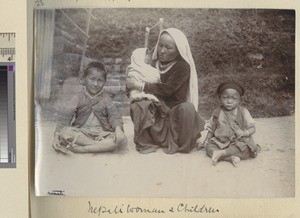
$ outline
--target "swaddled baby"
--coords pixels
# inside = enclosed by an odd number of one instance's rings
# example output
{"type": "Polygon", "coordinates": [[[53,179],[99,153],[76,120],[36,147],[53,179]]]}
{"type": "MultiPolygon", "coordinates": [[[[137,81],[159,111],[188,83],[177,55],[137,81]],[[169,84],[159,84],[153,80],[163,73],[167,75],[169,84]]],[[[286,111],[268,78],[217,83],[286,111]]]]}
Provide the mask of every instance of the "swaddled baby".
{"type": "MultiPolygon", "coordinates": [[[[152,58],[151,52],[149,52],[147,48],[139,48],[135,50],[134,50],[131,57],[131,64],[127,67],[126,71],[126,75],[127,77],[126,79],[129,84],[133,80],[140,82],[156,83],[160,82],[160,75],[157,69],[151,66],[152,58]]],[[[131,89],[129,95],[131,100],[137,100],[141,99],[146,98],[150,100],[158,101],[157,97],[151,94],[146,94],[146,93],[139,90],[131,89]]]]}

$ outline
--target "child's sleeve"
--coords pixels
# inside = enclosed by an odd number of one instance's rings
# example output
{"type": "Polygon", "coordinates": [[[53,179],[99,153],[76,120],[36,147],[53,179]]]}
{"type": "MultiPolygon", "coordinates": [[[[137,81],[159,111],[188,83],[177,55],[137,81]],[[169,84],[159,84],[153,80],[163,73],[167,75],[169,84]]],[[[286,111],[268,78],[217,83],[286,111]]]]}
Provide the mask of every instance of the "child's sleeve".
{"type": "Polygon", "coordinates": [[[218,108],[214,110],[211,117],[207,122],[206,120],[205,129],[206,129],[211,132],[214,133],[215,130],[217,126],[218,120],[220,118],[218,118],[221,111],[220,108],[218,108]]]}
{"type": "Polygon", "coordinates": [[[209,131],[212,132],[213,124],[213,117],[210,118],[210,119],[205,122],[205,126],[204,129],[209,131]]]}
{"type": "Polygon", "coordinates": [[[246,124],[247,128],[250,128],[256,125],[254,124],[256,123],[254,119],[252,117],[249,111],[247,110],[249,109],[244,108],[244,116],[246,117],[244,117],[246,124]]]}
{"type": "Polygon", "coordinates": [[[79,96],[75,95],[77,96],[73,96],[69,101],[64,101],[61,99],[59,99],[57,109],[58,114],[57,119],[57,123],[55,132],[60,132],[61,129],[66,126],[70,126],[71,124],[72,119],[76,111],[79,101],[79,96]]]}
{"type": "Polygon", "coordinates": [[[120,126],[123,130],[123,123],[122,118],[116,107],[111,98],[107,95],[105,97],[106,105],[108,113],[108,121],[111,127],[115,130],[116,125],[117,126],[120,126]]]}

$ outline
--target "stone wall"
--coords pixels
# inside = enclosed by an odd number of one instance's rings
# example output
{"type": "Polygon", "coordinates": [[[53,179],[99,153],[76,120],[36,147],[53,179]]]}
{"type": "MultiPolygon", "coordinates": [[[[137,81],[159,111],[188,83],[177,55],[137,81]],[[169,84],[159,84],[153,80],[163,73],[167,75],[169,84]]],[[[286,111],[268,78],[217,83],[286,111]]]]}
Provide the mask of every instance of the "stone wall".
{"type": "MultiPolygon", "coordinates": [[[[52,96],[51,98],[54,103],[54,107],[56,107],[58,98],[61,98],[67,101],[69,99],[77,92],[80,90],[81,83],[80,78],[79,68],[80,62],[78,55],[70,54],[60,54],[61,57],[57,59],[53,64],[53,68],[55,71],[54,76],[52,80],[52,96]]],[[[103,90],[109,93],[119,110],[122,115],[129,115],[129,100],[126,94],[126,68],[130,63],[130,59],[115,58],[111,58],[108,57],[97,60],[86,58],[84,60],[84,65],[86,65],[92,61],[96,61],[100,62],[104,64],[108,72],[107,80],[103,90]]]]}

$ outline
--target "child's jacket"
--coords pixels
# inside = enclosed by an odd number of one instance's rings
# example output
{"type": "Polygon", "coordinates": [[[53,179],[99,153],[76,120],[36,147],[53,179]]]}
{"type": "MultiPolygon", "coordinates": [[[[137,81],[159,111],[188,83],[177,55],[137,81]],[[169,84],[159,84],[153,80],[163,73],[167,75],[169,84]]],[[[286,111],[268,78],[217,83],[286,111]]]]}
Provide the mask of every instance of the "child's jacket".
{"type": "Polygon", "coordinates": [[[252,151],[257,151],[257,146],[251,136],[238,139],[235,132],[239,129],[243,130],[243,131],[255,125],[255,122],[247,109],[241,106],[238,106],[235,111],[227,112],[220,107],[213,112],[213,115],[210,121],[211,123],[211,127],[212,137],[209,141],[215,144],[221,149],[227,148],[230,144],[235,144],[241,151],[245,150],[248,146],[252,151]]]}
{"type": "Polygon", "coordinates": [[[79,128],[83,126],[86,122],[91,114],[93,112],[98,119],[104,131],[114,131],[116,126],[123,126],[122,118],[110,97],[107,93],[99,93],[97,96],[91,97],[83,87],[83,91],[79,93],[74,96],[67,102],[61,102],[58,113],[59,113],[59,118],[57,124],[56,131],[60,131],[64,126],[73,126],[79,128]]]}

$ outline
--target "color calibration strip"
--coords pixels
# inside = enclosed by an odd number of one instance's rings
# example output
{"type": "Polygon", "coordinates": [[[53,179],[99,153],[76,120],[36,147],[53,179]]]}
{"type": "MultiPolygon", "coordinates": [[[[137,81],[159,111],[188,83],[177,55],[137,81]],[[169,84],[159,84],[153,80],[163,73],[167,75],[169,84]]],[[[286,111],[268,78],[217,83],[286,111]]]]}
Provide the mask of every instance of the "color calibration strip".
{"type": "Polygon", "coordinates": [[[15,61],[14,63],[15,51],[14,45],[15,37],[15,33],[0,33],[0,168],[16,168],[16,136],[15,97],[15,61]]]}
{"type": "Polygon", "coordinates": [[[15,130],[16,132],[15,117],[15,65],[12,63],[0,63],[0,167],[5,168],[12,168],[16,167],[16,137],[15,130]]]}

